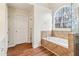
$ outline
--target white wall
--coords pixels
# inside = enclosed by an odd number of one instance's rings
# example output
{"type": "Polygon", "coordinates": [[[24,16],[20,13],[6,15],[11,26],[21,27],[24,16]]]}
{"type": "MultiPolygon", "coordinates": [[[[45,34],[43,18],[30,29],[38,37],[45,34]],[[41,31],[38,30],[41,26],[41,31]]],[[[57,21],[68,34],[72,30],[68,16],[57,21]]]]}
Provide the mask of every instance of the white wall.
{"type": "Polygon", "coordinates": [[[6,55],[7,53],[7,47],[8,37],[7,33],[8,35],[7,31],[7,27],[8,29],[7,24],[7,8],[6,4],[2,3],[0,3],[0,55],[6,55]]]}
{"type": "Polygon", "coordinates": [[[34,34],[33,41],[34,39],[33,44],[34,49],[35,48],[40,46],[41,44],[41,31],[51,31],[52,27],[52,14],[50,9],[49,11],[49,9],[42,6],[39,6],[35,5],[34,8],[34,34]]]}

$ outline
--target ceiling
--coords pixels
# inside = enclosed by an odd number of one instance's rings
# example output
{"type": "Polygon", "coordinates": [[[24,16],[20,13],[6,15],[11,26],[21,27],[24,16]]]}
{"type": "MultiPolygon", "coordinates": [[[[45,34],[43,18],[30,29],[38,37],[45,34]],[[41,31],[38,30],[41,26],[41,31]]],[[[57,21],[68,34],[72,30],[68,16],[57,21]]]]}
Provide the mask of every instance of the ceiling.
{"type": "Polygon", "coordinates": [[[46,7],[53,10],[56,6],[57,7],[61,6],[65,4],[68,4],[66,3],[35,3],[38,5],[46,7]]]}
{"type": "Polygon", "coordinates": [[[29,3],[8,3],[8,6],[19,8],[24,9],[29,9],[30,10],[33,6],[34,5],[36,4],[37,5],[43,6],[51,9],[54,7],[55,3],[32,3],[34,4],[29,3]]]}
{"type": "MultiPolygon", "coordinates": [[[[59,7],[65,4],[69,4],[67,3],[32,3],[34,4],[29,3],[8,3],[8,6],[12,6],[18,8],[25,9],[32,10],[33,6],[33,4],[39,5],[42,6],[46,7],[52,10],[54,10],[54,9],[59,7]]],[[[79,4],[75,4],[78,6],[79,6],[79,4]]]]}
{"type": "Polygon", "coordinates": [[[33,7],[33,6],[27,3],[10,3],[6,4],[10,7],[13,7],[23,9],[31,10],[33,7]]]}
{"type": "MultiPolygon", "coordinates": [[[[50,9],[52,9],[52,10],[57,7],[57,8],[63,6],[61,5],[72,4],[70,3],[42,3],[44,4],[40,3],[40,5],[47,7],[50,9]]],[[[75,7],[79,7],[79,3],[72,3],[75,7]]]]}

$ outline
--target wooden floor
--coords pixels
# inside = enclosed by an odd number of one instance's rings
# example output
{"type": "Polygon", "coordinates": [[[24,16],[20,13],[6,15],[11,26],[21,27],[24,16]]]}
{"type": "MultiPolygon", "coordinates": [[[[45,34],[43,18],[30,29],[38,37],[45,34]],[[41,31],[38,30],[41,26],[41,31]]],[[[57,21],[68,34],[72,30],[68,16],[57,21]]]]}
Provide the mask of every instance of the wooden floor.
{"type": "Polygon", "coordinates": [[[9,57],[10,56],[54,56],[56,55],[52,53],[46,49],[42,47],[34,48],[36,49],[32,48],[32,44],[26,44],[24,43],[22,44],[17,45],[14,47],[9,48],[7,53],[9,57]]]}

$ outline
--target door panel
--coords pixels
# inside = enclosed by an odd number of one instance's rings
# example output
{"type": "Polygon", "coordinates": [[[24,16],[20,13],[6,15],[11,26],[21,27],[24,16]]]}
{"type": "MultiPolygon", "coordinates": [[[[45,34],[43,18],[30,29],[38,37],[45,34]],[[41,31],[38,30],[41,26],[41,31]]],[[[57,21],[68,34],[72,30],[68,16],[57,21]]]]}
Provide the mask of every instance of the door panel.
{"type": "Polygon", "coordinates": [[[16,44],[27,43],[28,42],[28,17],[23,15],[16,15],[16,16],[12,16],[11,18],[9,17],[10,20],[9,20],[9,36],[11,37],[9,39],[13,39],[9,41],[14,41],[9,43],[13,43],[15,46],[16,44]],[[14,42],[14,43],[13,42],[14,42]]]}
{"type": "Polygon", "coordinates": [[[15,31],[14,32],[15,36],[15,40],[16,44],[25,43],[29,40],[27,40],[28,38],[28,20],[26,16],[15,16],[14,19],[15,17],[14,21],[15,27],[14,25],[15,31]]]}

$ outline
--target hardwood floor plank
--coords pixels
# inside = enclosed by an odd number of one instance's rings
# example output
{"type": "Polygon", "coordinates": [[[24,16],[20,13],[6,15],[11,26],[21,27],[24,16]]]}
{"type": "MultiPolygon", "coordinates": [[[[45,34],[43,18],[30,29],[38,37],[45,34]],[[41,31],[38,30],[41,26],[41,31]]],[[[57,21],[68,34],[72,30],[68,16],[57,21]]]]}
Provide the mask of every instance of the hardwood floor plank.
{"type": "Polygon", "coordinates": [[[34,48],[32,48],[32,44],[28,44],[25,43],[17,45],[14,47],[12,47],[8,49],[8,53],[7,51],[8,56],[55,56],[55,54],[54,54],[42,47],[34,48]]]}

